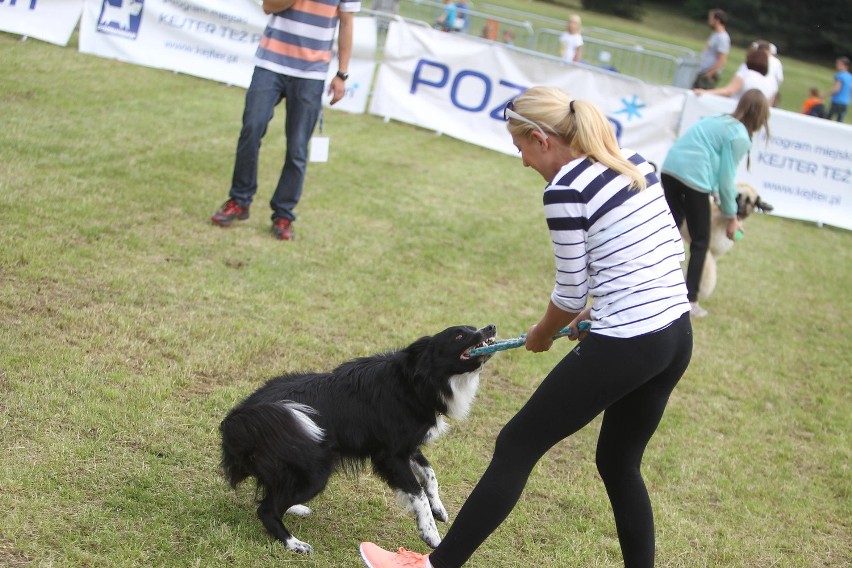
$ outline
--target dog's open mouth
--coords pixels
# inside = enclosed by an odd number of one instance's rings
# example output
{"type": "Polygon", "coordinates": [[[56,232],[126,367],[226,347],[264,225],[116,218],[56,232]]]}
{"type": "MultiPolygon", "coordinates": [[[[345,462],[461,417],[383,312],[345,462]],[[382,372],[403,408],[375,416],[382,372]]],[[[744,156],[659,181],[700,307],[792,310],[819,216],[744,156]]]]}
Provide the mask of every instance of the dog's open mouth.
{"type": "MultiPolygon", "coordinates": [[[[469,347],[462,353],[460,358],[463,360],[467,360],[471,359],[470,351],[476,349],[495,344],[495,336],[490,336],[492,337],[487,338],[481,342],[475,345],[469,347]]],[[[477,357],[481,357],[484,355],[480,355],[477,357]]]]}

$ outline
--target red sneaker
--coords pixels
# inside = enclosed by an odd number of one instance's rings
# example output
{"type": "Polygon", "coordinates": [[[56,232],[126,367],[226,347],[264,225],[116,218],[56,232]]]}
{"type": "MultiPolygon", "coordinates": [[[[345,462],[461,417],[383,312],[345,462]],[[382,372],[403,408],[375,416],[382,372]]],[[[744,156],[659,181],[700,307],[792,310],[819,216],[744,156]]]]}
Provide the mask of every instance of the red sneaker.
{"type": "Polygon", "coordinates": [[[295,235],[292,226],[292,222],[286,218],[278,218],[273,221],[272,230],[276,238],[280,240],[295,240],[295,235]]]}
{"type": "Polygon", "coordinates": [[[231,225],[235,219],[241,220],[245,220],[249,218],[249,206],[242,207],[235,200],[231,199],[224,203],[220,209],[210,218],[213,223],[223,227],[227,227],[231,225]]]}
{"type": "Polygon", "coordinates": [[[418,553],[401,548],[396,552],[387,551],[373,543],[369,542],[363,542],[360,546],[361,557],[368,568],[431,568],[428,559],[428,555],[418,553]]]}

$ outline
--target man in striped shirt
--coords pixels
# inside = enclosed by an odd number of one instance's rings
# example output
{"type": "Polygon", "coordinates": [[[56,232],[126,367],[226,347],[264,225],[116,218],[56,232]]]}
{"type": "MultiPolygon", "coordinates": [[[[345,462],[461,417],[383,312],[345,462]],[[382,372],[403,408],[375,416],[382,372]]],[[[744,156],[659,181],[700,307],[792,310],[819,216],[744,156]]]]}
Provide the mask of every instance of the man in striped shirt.
{"type": "Polygon", "coordinates": [[[352,48],[354,13],[360,10],[360,0],[263,0],[263,11],[271,15],[256,53],[254,73],[246,97],[229,198],[211,219],[214,224],[228,228],[234,220],[248,220],[250,206],[257,189],[258,160],[261,142],[278,103],[285,100],[286,118],[285,133],[287,142],[286,157],[280,178],[270,202],[273,234],[280,240],[293,240],[292,222],[297,218],[293,210],[301,197],[307,164],[308,144],[321,111],[324,83],[332,57],[335,32],[339,26],[337,45],[339,68],[329,87],[332,105],[343,98],[352,48]]]}

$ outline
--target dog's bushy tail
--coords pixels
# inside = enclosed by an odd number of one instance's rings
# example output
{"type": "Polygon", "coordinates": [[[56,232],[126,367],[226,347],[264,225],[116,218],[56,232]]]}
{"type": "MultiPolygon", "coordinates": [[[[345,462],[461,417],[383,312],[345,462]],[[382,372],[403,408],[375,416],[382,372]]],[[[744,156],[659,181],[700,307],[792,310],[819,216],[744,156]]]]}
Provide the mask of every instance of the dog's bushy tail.
{"type": "Polygon", "coordinates": [[[247,478],[253,476],[257,479],[259,486],[268,487],[275,484],[275,479],[289,464],[303,467],[315,462],[321,455],[319,448],[325,433],[310,417],[317,412],[308,406],[288,401],[235,407],[220,424],[222,457],[221,466],[225,478],[233,488],[247,478]]]}

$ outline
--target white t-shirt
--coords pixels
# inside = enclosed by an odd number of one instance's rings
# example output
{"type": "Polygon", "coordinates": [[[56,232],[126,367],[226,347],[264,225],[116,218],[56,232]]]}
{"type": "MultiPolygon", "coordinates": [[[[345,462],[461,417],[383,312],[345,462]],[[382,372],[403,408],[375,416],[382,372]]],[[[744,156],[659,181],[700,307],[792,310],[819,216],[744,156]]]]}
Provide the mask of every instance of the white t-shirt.
{"type": "Polygon", "coordinates": [[[784,79],[783,71],[783,67],[781,62],[775,55],[770,55],[768,63],[768,71],[767,75],[773,77],[776,81],[779,86],[783,83],[784,79]]]}
{"type": "Polygon", "coordinates": [[[731,97],[737,101],[747,91],[753,89],[759,89],[767,98],[771,102],[773,97],[777,94],[779,87],[775,77],[770,74],[762,75],[758,72],[750,69],[743,63],[737,70],[736,76],[741,78],[743,82],[743,88],[731,97]]]}
{"type": "Polygon", "coordinates": [[[577,49],[584,44],[581,34],[570,34],[566,31],[561,34],[560,39],[561,54],[564,60],[571,62],[573,62],[577,49]]]}
{"type": "Polygon", "coordinates": [[[703,74],[710,70],[716,63],[720,54],[729,54],[731,42],[729,34],[725,31],[714,32],[714,31],[709,38],[702,53],[699,65],[699,74],[703,74]]]}

